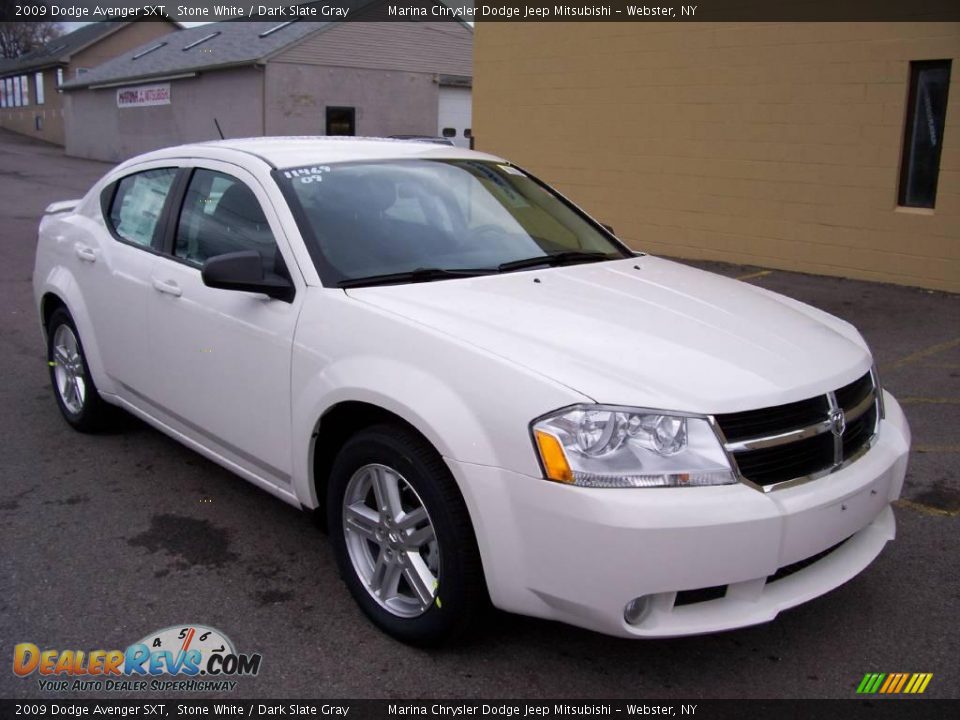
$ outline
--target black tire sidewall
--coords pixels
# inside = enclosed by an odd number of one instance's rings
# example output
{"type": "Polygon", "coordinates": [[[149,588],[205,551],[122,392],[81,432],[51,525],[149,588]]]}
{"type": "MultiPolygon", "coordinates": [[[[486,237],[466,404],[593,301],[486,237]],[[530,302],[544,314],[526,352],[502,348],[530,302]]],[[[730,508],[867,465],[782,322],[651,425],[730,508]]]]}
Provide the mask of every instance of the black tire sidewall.
{"type": "MultiPolygon", "coordinates": [[[[401,431],[394,433],[387,428],[380,427],[364,431],[348,441],[335,460],[328,485],[327,512],[330,537],[341,574],[355,600],[374,623],[389,634],[405,642],[418,645],[437,645],[458,636],[475,611],[476,599],[471,596],[472,588],[464,568],[463,553],[476,545],[471,528],[455,521],[440,485],[455,482],[444,465],[443,474],[427,454],[423,445],[401,431]],[[346,547],[343,529],[342,507],[344,495],[350,479],[359,467],[372,463],[382,464],[395,469],[414,488],[429,513],[440,548],[440,584],[437,595],[441,603],[435,603],[421,616],[414,618],[397,617],[382,607],[369,593],[354,568],[346,547]]],[[[438,455],[436,461],[443,464],[438,455]]]]}

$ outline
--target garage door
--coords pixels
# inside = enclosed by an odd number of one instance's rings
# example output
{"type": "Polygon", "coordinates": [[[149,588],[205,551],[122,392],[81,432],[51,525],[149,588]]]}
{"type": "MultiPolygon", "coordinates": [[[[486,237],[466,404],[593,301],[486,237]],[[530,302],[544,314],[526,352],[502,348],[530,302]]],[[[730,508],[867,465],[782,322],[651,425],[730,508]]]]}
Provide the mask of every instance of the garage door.
{"type": "Polygon", "coordinates": [[[467,88],[455,87],[439,87],[438,135],[449,138],[458,146],[468,148],[470,144],[469,137],[472,121],[471,90],[467,88]]]}

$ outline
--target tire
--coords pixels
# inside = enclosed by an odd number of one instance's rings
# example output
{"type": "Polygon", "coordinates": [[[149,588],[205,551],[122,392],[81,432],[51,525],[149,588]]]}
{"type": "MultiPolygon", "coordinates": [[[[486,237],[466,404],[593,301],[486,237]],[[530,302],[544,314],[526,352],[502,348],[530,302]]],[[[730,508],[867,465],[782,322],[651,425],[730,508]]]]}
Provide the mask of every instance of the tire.
{"type": "Polygon", "coordinates": [[[334,461],[328,485],[327,504],[328,528],[341,576],[359,606],[378,627],[398,640],[418,646],[436,646],[461,640],[480,625],[489,604],[480,557],[469,516],[459,489],[440,455],[420,436],[400,426],[378,425],[360,431],[345,444],[334,461]],[[387,512],[377,509],[386,496],[387,512]]]}
{"type": "Polygon", "coordinates": [[[109,424],[112,409],[101,399],[90,373],[80,337],[70,313],[61,306],[52,314],[47,327],[47,356],[51,383],[58,406],[64,419],[76,430],[87,433],[99,431],[109,424]]]}

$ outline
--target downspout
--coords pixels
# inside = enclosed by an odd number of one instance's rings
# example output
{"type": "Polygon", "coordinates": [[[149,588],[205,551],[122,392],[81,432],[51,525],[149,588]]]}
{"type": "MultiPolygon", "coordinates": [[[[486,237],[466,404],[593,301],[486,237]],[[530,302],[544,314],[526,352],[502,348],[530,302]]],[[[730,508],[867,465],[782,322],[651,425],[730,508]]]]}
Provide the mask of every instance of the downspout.
{"type": "Polygon", "coordinates": [[[255,66],[260,68],[262,72],[261,109],[261,136],[267,136],[267,131],[266,125],[267,119],[267,94],[266,71],[266,63],[262,63],[255,66]]]}

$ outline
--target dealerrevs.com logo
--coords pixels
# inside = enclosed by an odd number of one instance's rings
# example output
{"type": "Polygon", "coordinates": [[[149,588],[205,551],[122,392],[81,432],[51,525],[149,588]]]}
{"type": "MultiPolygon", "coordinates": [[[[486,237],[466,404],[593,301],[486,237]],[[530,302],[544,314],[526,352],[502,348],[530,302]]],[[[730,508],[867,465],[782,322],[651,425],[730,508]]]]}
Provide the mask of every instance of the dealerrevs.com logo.
{"type": "Polygon", "coordinates": [[[213,628],[195,624],[169,627],[150,634],[123,650],[70,650],[42,649],[32,643],[20,643],[14,647],[13,670],[16,675],[26,678],[36,674],[39,688],[44,691],[128,692],[133,691],[233,691],[237,684],[236,677],[257,675],[262,661],[262,655],[237,653],[232,642],[221,632],[213,628]]]}

